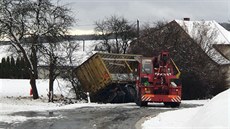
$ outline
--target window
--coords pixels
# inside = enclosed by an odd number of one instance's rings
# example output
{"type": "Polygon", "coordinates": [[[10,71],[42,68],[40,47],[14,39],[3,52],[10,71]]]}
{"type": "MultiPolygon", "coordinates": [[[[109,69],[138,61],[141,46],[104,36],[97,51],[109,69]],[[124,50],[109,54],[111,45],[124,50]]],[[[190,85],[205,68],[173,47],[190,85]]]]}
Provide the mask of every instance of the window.
{"type": "Polygon", "coordinates": [[[151,74],[152,72],[152,65],[151,60],[143,60],[142,63],[142,72],[147,74],[151,74]]]}

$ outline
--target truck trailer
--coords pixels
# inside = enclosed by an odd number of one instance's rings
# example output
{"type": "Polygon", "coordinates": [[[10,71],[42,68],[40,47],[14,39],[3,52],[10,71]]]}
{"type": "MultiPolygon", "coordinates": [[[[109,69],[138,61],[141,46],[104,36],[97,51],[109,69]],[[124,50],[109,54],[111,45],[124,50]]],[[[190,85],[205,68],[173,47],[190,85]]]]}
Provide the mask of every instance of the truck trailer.
{"type": "Polygon", "coordinates": [[[93,55],[87,60],[82,64],[75,69],[74,72],[82,87],[85,92],[89,92],[92,101],[107,103],[117,103],[130,102],[134,101],[135,93],[135,78],[132,70],[138,67],[138,60],[143,56],[139,55],[120,54],[102,53],[97,53],[93,55]]]}

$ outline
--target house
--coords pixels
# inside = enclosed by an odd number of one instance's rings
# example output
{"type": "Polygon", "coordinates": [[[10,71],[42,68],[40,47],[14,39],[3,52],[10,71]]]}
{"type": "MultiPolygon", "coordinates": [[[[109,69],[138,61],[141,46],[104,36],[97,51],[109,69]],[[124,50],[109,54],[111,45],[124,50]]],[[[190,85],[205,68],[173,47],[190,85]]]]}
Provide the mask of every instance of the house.
{"type": "Polygon", "coordinates": [[[226,83],[228,83],[230,74],[229,73],[230,70],[226,71],[229,67],[230,62],[228,58],[215,48],[215,44],[230,44],[227,40],[229,32],[226,30],[215,21],[190,21],[190,19],[183,20],[174,20],[166,24],[144,30],[136,41],[132,42],[130,46],[130,53],[135,54],[141,54],[145,56],[151,56],[160,51],[166,49],[171,53],[171,56],[182,71],[183,95],[183,99],[190,99],[205,98],[210,97],[218,93],[226,88],[226,83]]]}

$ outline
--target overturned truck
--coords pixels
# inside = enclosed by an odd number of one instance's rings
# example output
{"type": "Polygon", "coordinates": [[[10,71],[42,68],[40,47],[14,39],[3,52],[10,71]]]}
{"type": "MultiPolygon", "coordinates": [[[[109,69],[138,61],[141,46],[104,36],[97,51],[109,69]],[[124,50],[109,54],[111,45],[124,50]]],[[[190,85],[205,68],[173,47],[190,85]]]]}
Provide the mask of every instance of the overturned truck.
{"type": "Polygon", "coordinates": [[[78,79],[79,80],[84,91],[90,93],[91,99],[92,101],[101,102],[108,103],[106,102],[114,103],[118,103],[129,102],[134,101],[135,95],[136,95],[135,84],[134,70],[138,67],[138,60],[140,60],[141,56],[141,55],[118,54],[104,53],[96,53],[87,60],[82,64],[75,69],[74,71],[78,79]]]}

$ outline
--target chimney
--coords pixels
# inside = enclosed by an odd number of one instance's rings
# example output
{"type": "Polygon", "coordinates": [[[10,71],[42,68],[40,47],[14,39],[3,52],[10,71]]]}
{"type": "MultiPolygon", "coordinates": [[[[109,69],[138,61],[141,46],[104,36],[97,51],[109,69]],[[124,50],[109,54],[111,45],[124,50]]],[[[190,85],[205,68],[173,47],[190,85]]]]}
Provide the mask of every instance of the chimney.
{"type": "Polygon", "coordinates": [[[184,21],[190,21],[190,18],[186,17],[188,18],[183,18],[184,21]]]}

